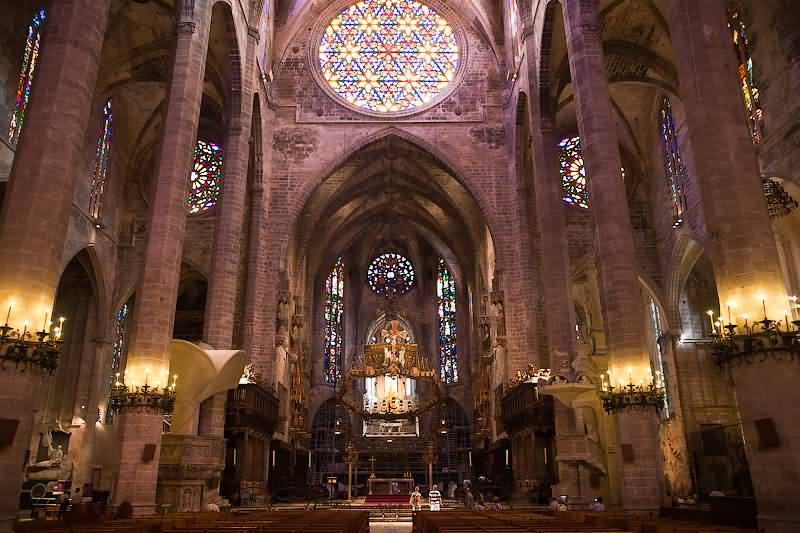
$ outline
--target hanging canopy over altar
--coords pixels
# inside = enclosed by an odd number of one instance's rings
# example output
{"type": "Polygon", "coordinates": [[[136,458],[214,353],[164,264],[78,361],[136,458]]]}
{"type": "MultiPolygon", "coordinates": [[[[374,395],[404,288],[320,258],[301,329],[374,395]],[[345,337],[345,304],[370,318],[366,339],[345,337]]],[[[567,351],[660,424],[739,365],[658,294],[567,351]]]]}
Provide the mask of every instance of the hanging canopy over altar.
{"type": "Polygon", "coordinates": [[[337,401],[362,417],[362,437],[419,437],[419,415],[440,403],[442,395],[438,374],[432,367],[430,361],[419,353],[411,332],[399,319],[381,317],[384,327],[374,327],[362,352],[341,381],[342,385],[337,392],[337,401]],[[424,384],[432,385],[427,387],[420,387],[424,384]]]}

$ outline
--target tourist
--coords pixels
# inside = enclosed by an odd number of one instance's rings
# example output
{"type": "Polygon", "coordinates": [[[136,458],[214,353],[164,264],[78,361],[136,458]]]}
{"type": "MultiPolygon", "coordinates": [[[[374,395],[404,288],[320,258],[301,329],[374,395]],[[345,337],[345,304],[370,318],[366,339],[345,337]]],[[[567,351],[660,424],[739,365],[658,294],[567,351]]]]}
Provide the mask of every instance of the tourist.
{"type": "Polygon", "coordinates": [[[429,501],[430,511],[441,511],[441,495],[436,484],[434,484],[429,492],[429,501]]]}
{"type": "Polygon", "coordinates": [[[597,496],[599,497],[595,498],[591,506],[591,511],[598,512],[603,512],[606,510],[604,504],[603,499],[601,496],[597,496]]]}
{"type": "Polygon", "coordinates": [[[419,490],[419,486],[416,486],[410,496],[410,504],[413,512],[419,511],[421,510],[422,496],[419,490]]]}
{"type": "Polygon", "coordinates": [[[549,506],[549,510],[553,512],[557,512],[559,509],[559,503],[557,499],[558,498],[552,497],[550,500],[549,506]]]}
{"type": "Polygon", "coordinates": [[[469,510],[473,510],[475,503],[474,497],[469,487],[467,487],[463,490],[465,490],[464,503],[465,509],[469,510]]]}

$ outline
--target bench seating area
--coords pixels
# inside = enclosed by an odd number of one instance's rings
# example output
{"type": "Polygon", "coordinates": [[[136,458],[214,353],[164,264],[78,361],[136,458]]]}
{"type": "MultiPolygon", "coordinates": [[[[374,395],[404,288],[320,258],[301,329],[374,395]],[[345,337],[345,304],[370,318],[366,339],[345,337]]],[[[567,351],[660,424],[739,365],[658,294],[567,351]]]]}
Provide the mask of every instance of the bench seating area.
{"type": "Polygon", "coordinates": [[[16,533],[29,533],[67,531],[71,533],[318,533],[369,533],[369,513],[362,511],[299,511],[287,511],[239,513],[179,513],[147,518],[120,520],[110,520],[99,524],[85,525],[70,525],[63,522],[42,521],[19,524],[15,530],[16,533]]]}
{"type": "Polygon", "coordinates": [[[466,511],[444,512],[423,512],[416,513],[414,520],[414,533],[504,533],[521,532],[544,533],[757,533],[756,530],[743,529],[721,526],[702,525],[655,518],[639,518],[613,513],[568,512],[553,514],[542,514],[515,512],[470,512],[466,511]]]}

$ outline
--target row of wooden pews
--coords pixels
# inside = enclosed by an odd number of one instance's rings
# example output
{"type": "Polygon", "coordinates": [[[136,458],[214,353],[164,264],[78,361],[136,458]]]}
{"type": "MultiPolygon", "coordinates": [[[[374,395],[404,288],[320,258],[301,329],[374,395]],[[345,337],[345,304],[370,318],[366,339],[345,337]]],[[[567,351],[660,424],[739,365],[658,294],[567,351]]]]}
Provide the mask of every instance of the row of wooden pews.
{"type": "Polygon", "coordinates": [[[318,511],[298,511],[260,511],[245,513],[180,513],[135,519],[111,520],[98,524],[73,525],[63,522],[33,522],[16,526],[15,533],[39,533],[65,531],[72,533],[318,533],[369,533],[369,513],[365,511],[344,511],[340,510],[318,511]]]}
{"type": "Polygon", "coordinates": [[[537,533],[757,533],[757,531],[720,526],[703,525],[653,518],[633,517],[622,514],[571,512],[552,514],[541,514],[517,512],[480,512],[457,511],[453,512],[419,512],[414,517],[414,533],[514,533],[518,532],[537,533]]]}

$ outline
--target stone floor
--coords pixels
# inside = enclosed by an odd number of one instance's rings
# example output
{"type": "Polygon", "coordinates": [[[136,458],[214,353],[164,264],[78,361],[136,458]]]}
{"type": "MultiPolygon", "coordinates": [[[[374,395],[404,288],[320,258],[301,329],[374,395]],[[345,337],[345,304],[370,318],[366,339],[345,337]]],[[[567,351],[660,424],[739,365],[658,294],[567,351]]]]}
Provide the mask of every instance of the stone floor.
{"type": "Polygon", "coordinates": [[[412,533],[412,524],[409,522],[383,522],[379,523],[370,523],[370,533],[412,533]]]}

